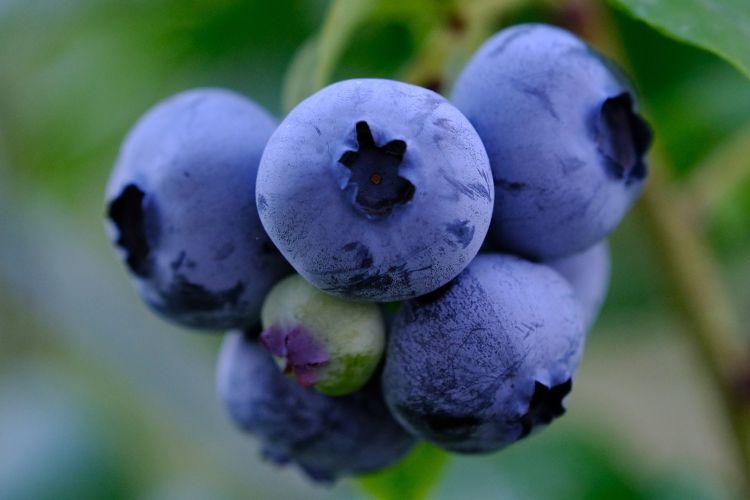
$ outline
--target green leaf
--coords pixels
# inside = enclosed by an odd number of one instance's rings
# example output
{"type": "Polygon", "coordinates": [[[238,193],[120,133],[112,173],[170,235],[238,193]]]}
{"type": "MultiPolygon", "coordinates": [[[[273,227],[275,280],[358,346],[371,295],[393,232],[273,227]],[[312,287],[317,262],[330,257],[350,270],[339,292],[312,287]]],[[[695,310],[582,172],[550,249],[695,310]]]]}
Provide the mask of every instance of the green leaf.
{"type": "Polygon", "coordinates": [[[373,497],[382,500],[416,500],[426,498],[439,479],[449,457],[447,453],[432,445],[420,442],[406,458],[399,463],[381,471],[364,476],[359,479],[360,486],[373,497]]]}
{"type": "Polygon", "coordinates": [[[743,0],[609,0],[614,4],[666,34],[681,41],[698,46],[714,53],[727,60],[750,78],[750,2],[743,0]]]}
{"type": "Polygon", "coordinates": [[[724,60],[695,46],[678,42],[618,9],[613,11],[613,28],[617,33],[644,110],[658,140],[666,151],[668,162],[678,176],[684,177],[704,162],[713,150],[750,123],[750,88],[747,78],[724,60]]]}

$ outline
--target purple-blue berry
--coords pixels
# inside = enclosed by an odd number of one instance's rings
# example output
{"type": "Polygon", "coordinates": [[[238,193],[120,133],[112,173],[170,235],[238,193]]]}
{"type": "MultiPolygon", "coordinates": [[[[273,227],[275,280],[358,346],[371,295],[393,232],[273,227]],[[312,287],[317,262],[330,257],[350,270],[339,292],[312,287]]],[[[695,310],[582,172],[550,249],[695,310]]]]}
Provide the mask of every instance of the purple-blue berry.
{"type": "Polygon", "coordinates": [[[334,83],[308,98],[290,112],[270,139],[260,164],[257,185],[257,204],[261,219],[270,237],[300,275],[321,290],[345,298],[378,301],[392,301],[418,296],[436,289],[457,275],[478,252],[491,218],[494,195],[490,169],[482,143],[468,120],[442,96],[422,88],[391,80],[363,79],[334,83]]]}
{"type": "Polygon", "coordinates": [[[582,355],[585,336],[576,302],[569,284],[556,272],[545,265],[532,263],[511,255],[481,254],[452,282],[429,295],[404,302],[396,316],[390,335],[383,378],[383,389],[388,406],[399,421],[411,432],[451,451],[473,453],[494,451],[524,437],[540,426],[548,423],[564,412],[563,400],[571,389],[574,373],[582,355]]]}
{"type": "Polygon", "coordinates": [[[577,254],[545,262],[549,266],[559,272],[568,282],[572,287],[581,310],[584,327],[588,331],[593,327],[605,298],[608,290],[611,266],[609,248],[606,240],[586,250],[577,254]]]}
{"type": "Polygon", "coordinates": [[[383,401],[378,377],[361,390],[343,397],[326,396],[312,388],[305,388],[281,372],[267,349],[256,340],[251,339],[239,332],[231,332],[225,339],[221,349],[217,370],[218,392],[230,416],[242,429],[255,435],[261,442],[264,455],[277,463],[294,462],[315,480],[331,481],[343,476],[365,473],[391,465],[406,454],[416,441],[391,416],[383,401]]]}
{"type": "Polygon", "coordinates": [[[156,105],[141,118],[126,138],[107,188],[109,235],[120,252],[144,301],[164,317],[189,327],[219,329],[257,325],[264,295],[276,282],[292,271],[262,229],[253,198],[258,165],[264,147],[276,125],[273,118],[259,106],[241,95],[223,89],[197,89],[178,94],[156,105]]]}
{"type": "Polygon", "coordinates": [[[484,43],[459,76],[451,99],[473,124],[483,141],[491,163],[496,194],[493,218],[488,237],[491,247],[537,259],[546,260],[580,252],[598,242],[616,227],[641,190],[647,173],[645,155],[651,141],[651,131],[638,113],[635,94],[621,72],[608,60],[574,35],[562,29],[542,24],[523,24],[504,29],[484,43]]]}

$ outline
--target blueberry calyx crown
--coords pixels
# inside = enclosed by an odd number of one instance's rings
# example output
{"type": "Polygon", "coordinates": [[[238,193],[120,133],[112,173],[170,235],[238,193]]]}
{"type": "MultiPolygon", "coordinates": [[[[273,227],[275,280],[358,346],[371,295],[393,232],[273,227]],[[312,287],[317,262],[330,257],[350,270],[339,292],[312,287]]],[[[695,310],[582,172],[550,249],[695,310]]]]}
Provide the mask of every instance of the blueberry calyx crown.
{"type": "Polygon", "coordinates": [[[522,430],[521,437],[528,436],[535,427],[541,424],[548,424],[556,418],[561,416],[565,413],[565,409],[562,403],[563,398],[568,395],[572,388],[572,379],[568,380],[560,384],[549,387],[537,381],[535,383],[535,389],[527,411],[520,419],[522,430]]]}
{"type": "Polygon", "coordinates": [[[607,98],[602,105],[597,120],[597,141],[599,151],[605,156],[609,170],[617,179],[624,179],[626,184],[646,178],[647,170],[644,155],[649,148],[652,140],[652,133],[647,123],[634,110],[633,99],[629,92],[624,92],[616,96],[607,98]]]}
{"type": "Polygon", "coordinates": [[[403,140],[392,140],[381,146],[376,145],[369,124],[363,120],[356,123],[358,151],[348,150],[337,160],[350,171],[350,175],[343,189],[350,192],[354,206],[371,218],[387,217],[395,207],[406,204],[413,198],[415,187],[410,181],[399,175],[399,167],[403,160],[407,145],[403,140]]]}
{"type": "Polygon", "coordinates": [[[320,371],[329,361],[329,357],[323,348],[316,342],[311,333],[298,324],[287,327],[272,325],[259,334],[261,341],[274,355],[285,360],[284,373],[293,375],[298,383],[306,387],[312,386],[320,380],[320,371]]]}
{"type": "Polygon", "coordinates": [[[147,277],[149,270],[149,256],[150,250],[146,234],[144,211],[144,204],[145,194],[137,185],[129,184],[122,191],[109,205],[107,214],[118,230],[117,246],[124,250],[126,254],[126,263],[129,269],[136,275],[140,277],[147,277]]]}

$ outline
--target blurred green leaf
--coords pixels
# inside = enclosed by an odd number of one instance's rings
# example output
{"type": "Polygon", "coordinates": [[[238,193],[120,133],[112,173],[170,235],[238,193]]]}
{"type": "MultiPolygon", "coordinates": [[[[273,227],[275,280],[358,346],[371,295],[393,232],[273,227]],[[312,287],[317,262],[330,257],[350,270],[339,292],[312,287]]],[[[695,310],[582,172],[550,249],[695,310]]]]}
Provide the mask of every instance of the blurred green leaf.
{"type": "Polygon", "coordinates": [[[432,445],[420,442],[406,458],[399,463],[387,469],[360,478],[359,482],[363,489],[375,498],[383,500],[415,500],[426,498],[439,479],[449,457],[447,453],[432,445]]]}
{"type": "Polygon", "coordinates": [[[750,78],[750,2],[745,0],[610,0],[637,18],[646,22],[658,30],[670,36],[713,52],[724,58],[750,78]]]}
{"type": "Polygon", "coordinates": [[[750,122],[750,82],[727,63],[709,52],[675,41],[623,12],[614,9],[614,24],[623,46],[629,68],[657,140],[663,145],[670,163],[678,175],[685,175],[698,165],[718,146],[750,122]]]}

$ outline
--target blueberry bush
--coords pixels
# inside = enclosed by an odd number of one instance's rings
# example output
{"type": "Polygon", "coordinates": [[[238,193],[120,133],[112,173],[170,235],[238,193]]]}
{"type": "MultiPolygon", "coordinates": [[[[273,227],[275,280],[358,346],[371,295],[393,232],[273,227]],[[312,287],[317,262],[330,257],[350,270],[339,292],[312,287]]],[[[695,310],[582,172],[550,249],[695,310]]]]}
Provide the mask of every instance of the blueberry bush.
{"type": "Polygon", "coordinates": [[[750,494],[750,312],[750,5],[741,0],[469,0],[87,1],[55,2],[8,0],[0,6],[0,295],[0,464],[0,498],[550,498],[747,498],[750,494]]]}

